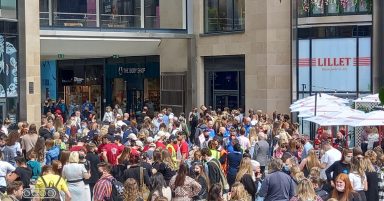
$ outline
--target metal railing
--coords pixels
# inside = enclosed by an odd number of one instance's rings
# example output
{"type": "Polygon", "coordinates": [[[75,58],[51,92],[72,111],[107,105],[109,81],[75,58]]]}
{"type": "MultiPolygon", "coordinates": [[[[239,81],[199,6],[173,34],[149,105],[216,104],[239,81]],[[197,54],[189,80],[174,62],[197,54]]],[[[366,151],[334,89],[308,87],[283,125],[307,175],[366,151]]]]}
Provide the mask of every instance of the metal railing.
{"type": "Polygon", "coordinates": [[[310,0],[299,0],[298,7],[298,17],[308,17],[329,16],[352,15],[372,14],[373,5],[371,0],[356,0],[352,1],[352,0],[348,1],[342,0],[329,0],[325,1],[315,0],[316,1],[310,0]]]}
{"type": "MultiPolygon", "coordinates": [[[[41,0],[45,4],[40,13],[40,27],[58,27],[89,28],[112,29],[159,29],[185,31],[187,28],[187,0],[180,0],[183,4],[179,7],[184,12],[174,12],[182,15],[169,17],[167,14],[161,19],[161,13],[158,13],[161,4],[153,5],[153,11],[156,7],[156,14],[151,11],[153,13],[145,13],[147,7],[144,7],[144,1],[142,0],[140,7],[135,8],[135,13],[113,14],[111,13],[120,12],[120,10],[114,10],[104,11],[104,7],[100,7],[96,6],[96,9],[86,11],[85,13],[67,12],[62,12],[62,10],[57,10],[60,8],[55,0],[41,0]]],[[[95,3],[100,2],[101,6],[103,1],[96,0],[95,3]]]]}

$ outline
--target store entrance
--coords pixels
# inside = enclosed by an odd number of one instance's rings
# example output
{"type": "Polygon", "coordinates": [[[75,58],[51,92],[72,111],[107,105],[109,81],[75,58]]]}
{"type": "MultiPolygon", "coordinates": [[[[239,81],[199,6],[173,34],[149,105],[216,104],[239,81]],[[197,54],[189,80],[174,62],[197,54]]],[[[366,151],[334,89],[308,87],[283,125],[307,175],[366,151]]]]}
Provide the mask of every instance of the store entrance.
{"type": "Polygon", "coordinates": [[[239,98],[238,94],[234,93],[216,93],[214,97],[214,103],[213,107],[216,108],[220,108],[222,109],[226,107],[231,108],[238,108],[239,106],[239,98]]]}
{"type": "Polygon", "coordinates": [[[130,113],[134,112],[141,111],[143,107],[144,95],[144,91],[142,90],[128,90],[127,88],[127,100],[128,106],[127,104],[127,109],[130,113]]]}

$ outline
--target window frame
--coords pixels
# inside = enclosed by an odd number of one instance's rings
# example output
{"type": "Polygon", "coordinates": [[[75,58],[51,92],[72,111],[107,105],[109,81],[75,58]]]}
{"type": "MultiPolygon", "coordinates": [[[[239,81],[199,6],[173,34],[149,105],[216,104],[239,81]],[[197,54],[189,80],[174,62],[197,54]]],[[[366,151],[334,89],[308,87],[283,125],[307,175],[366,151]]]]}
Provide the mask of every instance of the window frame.
{"type": "MultiPolygon", "coordinates": [[[[228,1],[226,2],[230,1],[230,3],[232,11],[231,14],[232,12],[231,20],[232,18],[231,26],[231,30],[216,30],[210,31],[208,26],[208,10],[207,12],[208,6],[208,1],[211,1],[209,0],[204,0],[203,3],[203,15],[204,27],[204,31],[203,29],[204,34],[214,34],[229,33],[244,32],[245,30],[245,16],[244,14],[242,29],[238,29],[235,27],[240,25],[238,23],[236,26],[235,21],[235,0],[226,0],[228,1]]],[[[217,14],[220,10],[220,0],[216,0],[217,2],[217,6],[214,6],[218,8],[217,14]]],[[[244,9],[245,11],[245,0],[241,0],[243,1],[244,9]]]]}

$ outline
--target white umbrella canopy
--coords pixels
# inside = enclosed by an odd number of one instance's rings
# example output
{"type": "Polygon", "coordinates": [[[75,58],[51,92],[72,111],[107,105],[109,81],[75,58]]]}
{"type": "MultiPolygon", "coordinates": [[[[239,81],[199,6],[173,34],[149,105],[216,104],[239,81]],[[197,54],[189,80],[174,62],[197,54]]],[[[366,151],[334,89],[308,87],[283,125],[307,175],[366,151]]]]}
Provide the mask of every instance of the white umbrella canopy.
{"type": "Polygon", "coordinates": [[[334,108],[346,107],[346,105],[345,104],[332,101],[323,101],[321,102],[317,102],[315,105],[315,102],[311,103],[308,103],[304,105],[296,106],[291,108],[291,112],[296,112],[313,111],[314,113],[316,107],[318,112],[320,109],[324,109],[327,108],[331,111],[335,111],[334,108]]]}
{"type": "Polygon", "coordinates": [[[376,103],[380,103],[379,95],[377,94],[371,94],[373,95],[369,95],[364,97],[358,98],[355,100],[353,101],[356,102],[364,102],[366,103],[371,102],[376,103]]]}
{"type": "Polygon", "coordinates": [[[292,110],[293,113],[293,111],[298,112],[300,112],[299,117],[306,117],[315,116],[315,109],[316,111],[316,116],[319,115],[324,115],[328,113],[337,113],[337,114],[341,113],[346,110],[351,109],[347,106],[346,106],[343,104],[330,103],[327,105],[319,105],[315,108],[314,106],[307,107],[303,107],[292,110]]]}
{"type": "MultiPolygon", "coordinates": [[[[328,102],[326,103],[332,102],[344,104],[348,103],[349,101],[345,99],[330,95],[326,94],[322,94],[320,93],[318,94],[317,95],[317,103],[320,104],[323,102],[328,102]]],[[[316,95],[314,95],[295,101],[290,107],[291,109],[299,107],[301,107],[313,104],[314,105],[316,101],[315,98],[316,95]]]]}
{"type": "Polygon", "coordinates": [[[384,125],[384,111],[374,111],[372,112],[364,114],[366,115],[358,116],[348,117],[346,118],[355,121],[355,123],[351,125],[356,127],[359,126],[377,126],[384,125]]]}
{"type": "Polygon", "coordinates": [[[317,116],[305,119],[307,121],[313,122],[320,125],[324,126],[328,126],[335,125],[335,126],[340,125],[349,125],[358,123],[358,120],[350,119],[345,117],[360,117],[365,115],[365,113],[361,111],[349,108],[350,107],[343,107],[342,109],[341,107],[339,112],[328,112],[323,114],[319,114],[319,116],[317,116]]]}

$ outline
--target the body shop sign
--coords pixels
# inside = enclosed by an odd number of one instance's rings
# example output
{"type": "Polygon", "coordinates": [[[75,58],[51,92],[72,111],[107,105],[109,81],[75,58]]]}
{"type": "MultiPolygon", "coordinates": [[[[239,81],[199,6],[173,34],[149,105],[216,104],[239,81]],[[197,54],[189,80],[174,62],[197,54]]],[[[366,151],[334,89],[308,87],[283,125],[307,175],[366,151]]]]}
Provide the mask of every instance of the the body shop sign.
{"type": "MultiPolygon", "coordinates": [[[[360,51],[361,55],[357,56],[357,38],[347,38],[343,39],[312,39],[312,59],[308,58],[308,54],[304,54],[308,51],[309,41],[304,41],[300,42],[299,69],[300,74],[308,72],[305,68],[312,66],[312,91],[356,91],[357,75],[357,65],[360,68],[370,68],[371,62],[370,54],[361,54],[361,52],[365,52],[365,50],[360,51]]],[[[306,84],[308,79],[309,73],[308,76],[304,75],[300,75],[301,80],[300,83],[306,84]]],[[[369,48],[367,48],[366,52],[370,52],[369,48]]]]}

